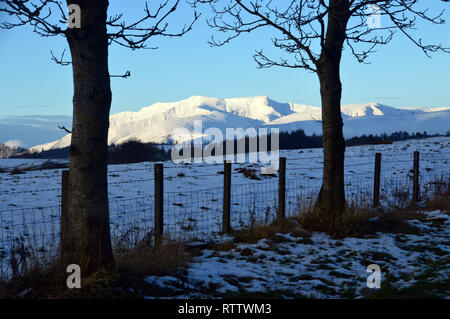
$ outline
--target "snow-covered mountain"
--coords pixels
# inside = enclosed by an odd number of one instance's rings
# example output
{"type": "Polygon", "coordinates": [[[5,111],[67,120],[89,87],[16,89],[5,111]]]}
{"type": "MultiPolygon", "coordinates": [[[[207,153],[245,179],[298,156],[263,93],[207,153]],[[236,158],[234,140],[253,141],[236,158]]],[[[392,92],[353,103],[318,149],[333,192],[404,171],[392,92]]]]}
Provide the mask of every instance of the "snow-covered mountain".
{"type": "MultiPolygon", "coordinates": [[[[131,139],[135,139],[145,142],[165,143],[169,141],[179,142],[199,137],[194,134],[194,120],[202,120],[202,131],[211,128],[218,128],[224,132],[226,128],[271,128],[276,127],[283,131],[289,131],[303,129],[306,134],[321,134],[321,107],[289,103],[281,103],[264,96],[241,98],[228,98],[224,99],[196,96],[181,101],[169,103],[158,103],[143,108],[137,112],[122,112],[110,116],[109,143],[119,144],[131,139]],[[181,135],[174,135],[173,131],[178,128],[186,129],[189,134],[181,135]]],[[[400,130],[410,132],[446,133],[450,126],[450,107],[438,108],[397,108],[375,103],[345,105],[341,107],[344,124],[344,134],[346,138],[366,134],[372,134],[391,133],[400,130]]],[[[70,145],[70,134],[57,141],[36,146],[30,150],[38,151],[64,147],[70,145]]]]}

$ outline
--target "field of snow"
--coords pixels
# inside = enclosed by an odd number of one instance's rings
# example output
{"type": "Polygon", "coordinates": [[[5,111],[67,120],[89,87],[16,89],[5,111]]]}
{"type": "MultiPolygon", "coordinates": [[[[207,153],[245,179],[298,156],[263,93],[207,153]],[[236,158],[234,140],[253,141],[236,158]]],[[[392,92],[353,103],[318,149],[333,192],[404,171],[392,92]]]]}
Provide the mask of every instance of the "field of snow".
{"type": "MultiPolygon", "coordinates": [[[[403,292],[408,298],[433,293],[435,297],[446,298],[450,296],[448,285],[450,274],[449,262],[450,250],[450,214],[437,210],[424,212],[420,219],[414,219],[407,221],[418,229],[417,234],[402,234],[380,233],[370,238],[347,238],[338,240],[322,233],[313,233],[309,238],[290,233],[279,233],[272,239],[265,238],[255,244],[235,243],[226,238],[217,238],[215,244],[222,249],[206,249],[190,263],[183,276],[150,276],[145,279],[150,285],[158,287],[151,290],[163,292],[163,297],[188,299],[189,298],[230,298],[234,296],[289,298],[361,298],[377,293],[377,289],[368,289],[366,284],[369,274],[366,270],[369,264],[379,265],[381,272],[380,288],[403,289],[411,288],[411,292],[403,292]],[[448,290],[435,291],[436,286],[444,287],[448,290]]],[[[402,298],[395,291],[388,298],[402,298]]]]}
{"type": "MultiPolygon", "coordinates": [[[[350,203],[370,205],[372,197],[374,156],[376,152],[382,153],[381,202],[384,207],[404,205],[411,196],[412,180],[413,152],[417,150],[420,154],[421,193],[424,197],[440,185],[434,183],[438,178],[448,183],[450,168],[450,137],[440,137],[399,142],[389,145],[347,147],[345,167],[347,196],[350,203]]],[[[1,266],[9,254],[12,244],[22,237],[24,241],[44,252],[50,250],[58,244],[61,170],[44,170],[15,175],[6,173],[0,174],[0,260],[0,275],[2,271],[1,266]]],[[[223,179],[223,164],[176,164],[167,161],[164,165],[165,211],[165,233],[178,239],[195,238],[201,239],[221,230],[223,179]]],[[[112,236],[118,240],[138,240],[153,228],[153,194],[154,190],[153,163],[145,163],[109,166],[109,193],[112,236]]],[[[235,163],[232,170],[231,224],[234,228],[255,223],[264,223],[272,221],[276,215],[278,177],[259,175],[259,164],[235,163]],[[255,170],[256,180],[245,177],[241,169],[255,170]]],[[[321,185],[322,149],[282,150],[279,155],[287,157],[286,206],[288,216],[297,213],[298,207],[312,204],[321,185]]],[[[35,160],[0,160],[0,167],[12,167],[39,162],[35,160]]]]}

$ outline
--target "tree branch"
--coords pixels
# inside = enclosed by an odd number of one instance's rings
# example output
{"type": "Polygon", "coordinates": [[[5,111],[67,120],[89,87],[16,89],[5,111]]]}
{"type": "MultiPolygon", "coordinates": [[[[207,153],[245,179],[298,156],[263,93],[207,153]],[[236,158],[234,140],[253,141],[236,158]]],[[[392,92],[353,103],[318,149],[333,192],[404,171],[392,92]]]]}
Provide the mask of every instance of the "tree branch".
{"type": "Polygon", "coordinates": [[[147,47],[146,42],[152,38],[157,36],[168,37],[180,37],[191,31],[194,24],[198,19],[200,15],[194,10],[194,16],[190,24],[183,26],[180,31],[172,32],[168,32],[168,18],[175,12],[179,5],[180,0],[177,0],[169,6],[169,0],[164,1],[166,2],[161,3],[157,9],[152,13],[146,1],[145,4],[144,13],[143,17],[132,23],[128,24],[122,21],[123,15],[121,14],[109,18],[106,25],[109,27],[108,36],[110,40],[110,43],[115,43],[128,48],[135,49],[157,49],[157,47],[147,47]],[[154,24],[148,24],[153,20],[154,24]]]}
{"type": "Polygon", "coordinates": [[[69,130],[64,126],[57,126],[58,128],[63,130],[70,134],[73,132],[69,130]]]}
{"type": "MultiPolygon", "coordinates": [[[[343,2],[339,0],[326,2],[322,0],[292,0],[281,3],[270,0],[228,0],[223,5],[224,0],[192,0],[191,4],[195,7],[201,4],[209,4],[214,14],[213,18],[208,20],[208,25],[220,33],[225,34],[224,38],[220,40],[213,36],[209,42],[213,46],[222,46],[243,35],[259,29],[268,28],[278,31],[281,35],[271,40],[275,47],[288,54],[292,58],[280,58],[276,60],[265,55],[262,50],[257,50],[254,56],[258,68],[265,68],[273,66],[296,68],[302,68],[316,72],[318,62],[327,50],[326,45],[328,34],[326,19],[329,23],[331,11],[341,10],[343,2]]],[[[361,63],[366,63],[370,54],[375,52],[378,46],[388,44],[393,38],[397,30],[402,33],[428,56],[433,52],[450,52],[450,48],[444,46],[440,44],[426,44],[419,38],[415,38],[410,31],[414,29],[417,18],[432,24],[444,24],[443,18],[444,10],[431,14],[429,9],[415,9],[420,4],[426,1],[414,0],[350,0],[343,11],[348,14],[345,41],[354,57],[361,63]],[[372,17],[389,18],[382,25],[375,28],[369,26],[368,21],[372,17]],[[367,10],[369,6],[378,6],[378,12],[371,12],[367,10]]],[[[442,0],[444,4],[449,0],[442,0]]]]}

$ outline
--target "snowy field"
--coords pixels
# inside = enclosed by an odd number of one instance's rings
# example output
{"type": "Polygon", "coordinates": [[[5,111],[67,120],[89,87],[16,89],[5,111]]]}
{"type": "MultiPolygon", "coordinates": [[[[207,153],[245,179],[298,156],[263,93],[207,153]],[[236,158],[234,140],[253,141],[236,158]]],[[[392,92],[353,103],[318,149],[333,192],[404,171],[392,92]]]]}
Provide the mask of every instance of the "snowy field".
{"type": "MultiPolygon", "coordinates": [[[[383,206],[397,206],[411,198],[413,154],[416,150],[420,152],[421,193],[424,197],[440,185],[433,184],[438,178],[448,182],[450,166],[450,137],[434,138],[396,142],[391,145],[360,146],[347,148],[345,167],[347,197],[350,203],[370,205],[372,198],[374,157],[376,152],[382,153],[381,184],[381,202],[383,206]]],[[[14,175],[7,173],[0,174],[0,258],[6,259],[15,240],[22,238],[43,252],[51,250],[57,245],[59,228],[61,170],[44,170],[40,171],[28,171],[24,174],[14,175]]],[[[164,162],[165,214],[165,233],[178,239],[192,238],[203,239],[221,230],[223,179],[223,164],[178,164],[164,162]]],[[[118,240],[124,240],[124,234],[131,237],[126,239],[132,241],[138,240],[153,228],[153,194],[154,190],[153,163],[145,163],[109,166],[109,190],[112,236],[118,240]]],[[[276,216],[278,178],[259,175],[259,164],[235,163],[232,169],[231,223],[234,228],[255,223],[271,222],[276,216]],[[255,179],[244,176],[242,168],[254,170],[255,179]]],[[[287,179],[286,183],[287,215],[298,212],[298,206],[306,206],[312,203],[316,197],[321,184],[322,166],[322,149],[282,150],[279,155],[287,158],[287,179]]],[[[0,160],[0,168],[6,169],[21,166],[42,164],[41,160],[7,160],[0,160]]]]}
{"type": "Polygon", "coordinates": [[[368,274],[366,270],[368,265],[377,264],[381,271],[380,288],[392,287],[390,298],[401,297],[395,289],[412,289],[403,293],[408,297],[419,296],[425,293],[433,293],[435,297],[449,298],[448,282],[450,277],[449,259],[450,253],[450,213],[437,210],[424,212],[420,219],[414,219],[407,221],[417,229],[417,234],[392,234],[380,233],[370,238],[347,238],[340,240],[333,239],[322,233],[314,233],[306,239],[296,234],[276,234],[275,238],[261,240],[255,244],[234,243],[218,238],[217,243],[222,243],[221,249],[205,249],[200,256],[194,258],[183,276],[151,276],[145,279],[150,285],[158,287],[152,291],[162,292],[162,297],[177,298],[230,298],[234,296],[263,296],[281,298],[360,298],[369,296],[377,290],[368,289],[366,285],[368,274]],[[447,290],[435,291],[435,286],[447,286],[447,290]]]}

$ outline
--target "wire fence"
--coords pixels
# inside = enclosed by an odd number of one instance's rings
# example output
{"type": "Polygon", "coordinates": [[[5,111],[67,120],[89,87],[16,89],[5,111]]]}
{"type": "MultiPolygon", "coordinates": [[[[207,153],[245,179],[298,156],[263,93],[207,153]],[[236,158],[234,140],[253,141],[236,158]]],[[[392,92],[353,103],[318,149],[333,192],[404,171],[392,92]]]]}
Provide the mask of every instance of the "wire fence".
{"type": "MultiPolygon", "coordinates": [[[[204,187],[192,190],[164,191],[164,235],[174,240],[206,240],[223,230],[224,193],[223,178],[223,166],[207,164],[201,167],[194,165],[167,165],[168,173],[164,178],[164,183],[177,178],[181,184],[185,178],[187,184],[192,179],[198,179],[204,187]]],[[[44,262],[58,256],[61,209],[61,204],[49,206],[26,208],[11,207],[0,210],[0,280],[23,273],[29,265],[27,260],[30,256],[44,262]]],[[[143,191],[155,183],[152,175],[133,179],[117,180],[113,177],[119,172],[131,172],[123,168],[109,170],[110,186],[129,187],[136,184],[140,185],[140,194],[132,198],[114,198],[109,201],[111,235],[114,249],[123,248],[124,243],[131,245],[154,236],[155,228],[155,195],[150,191],[143,191]]],[[[230,226],[234,229],[260,224],[269,224],[277,219],[278,207],[279,176],[258,177],[254,172],[258,171],[259,165],[247,164],[249,181],[242,183],[243,170],[235,169],[232,176],[230,202],[230,226]]],[[[383,163],[380,179],[380,206],[388,208],[392,207],[399,208],[404,207],[412,200],[413,174],[413,154],[407,154],[396,158],[387,158],[383,163]],[[397,168],[390,167],[389,162],[397,168]]],[[[314,206],[322,184],[321,167],[300,167],[298,163],[291,165],[288,160],[286,170],[285,195],[286,206],[285,213],[286,217],[293,216],[314,206]],[[318,174],[306,175],[304,171],[318,171],[318,174]]],[[[373,159],[363,158],[359,163],[355,163],[345,174],[345,190],[348,203],[355,206],[371,207],[373,199],[374,176],[373,159]],[[359,164],[371,166],[357,174],[359,164]]],[[[434,194],[448,191],[450,179],[450,157],[436,154],[421,156],[421,165],[419,173],[421,199],[431,198],[434,194]]],[[[60,201],[61,188],[45,187],[40,189],[24,191],[25,196],[37,196],[56,190],[53,194],[60,201]]],[[[137,171],[150,171],[154,165],[147,165],[137,171]]],[[[4,191],[14,195],[18,190],[12,192],[4,191]]]]}

